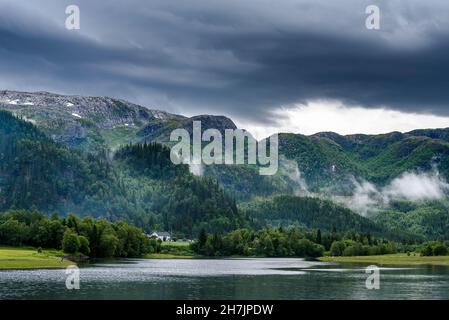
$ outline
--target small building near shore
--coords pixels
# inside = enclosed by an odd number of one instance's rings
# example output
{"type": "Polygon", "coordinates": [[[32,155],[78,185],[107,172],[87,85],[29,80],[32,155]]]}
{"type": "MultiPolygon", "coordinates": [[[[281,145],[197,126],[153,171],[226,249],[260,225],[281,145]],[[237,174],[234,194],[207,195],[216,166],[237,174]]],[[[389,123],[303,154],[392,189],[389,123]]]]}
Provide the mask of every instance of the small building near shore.
{"type": "Polygon", "coordinates": [[[162,232],[156,231],[155,231],[148,235],[147,236],[152,239],[158,239],[162,241],[169,241],[171,240],[171,236],[169,232],[161,231],[162,232]]]}

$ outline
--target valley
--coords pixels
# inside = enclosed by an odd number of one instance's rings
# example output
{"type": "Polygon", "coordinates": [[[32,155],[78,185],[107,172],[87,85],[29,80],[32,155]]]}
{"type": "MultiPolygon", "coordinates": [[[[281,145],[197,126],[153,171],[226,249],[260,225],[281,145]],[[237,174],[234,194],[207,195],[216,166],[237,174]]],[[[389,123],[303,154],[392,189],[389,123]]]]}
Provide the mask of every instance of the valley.
{"type": "Polygon", "coordinates": [[[89,215],[114,221],[123,220],[147,231],[158,229],[171,231],[180,237],[196,237],[200,230],[228,232],[237,228],[286,227],[319,228],[323,231],[368,231],[384,237],[417,241],[447,239],[449,218],[446,180],[449,175],[449,129],[416,130],[408,133],[395,132],[379,135],[356,135],[342,136],[328,131],[308,136],[289,133],[279,133],[279,170],[275,176],[259,176],[258,165],[202,165],[200,170],[184,165],[175,166],[170,162],[169,149],[173,145],[169,140],[170,132],[178,127],[191,133],[194,121],[201,121],[201,131],[216,129],[220,132],[237,128],[231,119],[221,116],[202,115],[190,118],[140,106],[125,101],[104,97],[67,96],[43,92],[33,93],[0,91],[1,126],[0,207],[2,211],[14,208],[38,210],[49,214],[54,211],[66,214],[89,215]]]}

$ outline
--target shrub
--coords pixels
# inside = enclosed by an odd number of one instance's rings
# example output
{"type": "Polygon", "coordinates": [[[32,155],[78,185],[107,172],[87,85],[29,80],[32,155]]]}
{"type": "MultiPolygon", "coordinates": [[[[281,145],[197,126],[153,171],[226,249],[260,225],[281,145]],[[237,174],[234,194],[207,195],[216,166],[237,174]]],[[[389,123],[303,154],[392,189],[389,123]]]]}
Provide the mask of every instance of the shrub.
{"type": "Polygon", "coordinates": [[[442,256],[447,255],[448,251],[447,247],[442,243],[438,243],[433,246],[433,255],[436,256],[442,256]]]}
{"type": "Polygon", "coordinates": [[[420,251],[421,255],[424,256],[431,256],[433,255],[433,251],[432,246],[428,243],[427,243],[423,245],[420,251]]]}
{"type": "Polygon", "coordinates": [[[10,245],[22,245],[25,240],[27,239],[29,231],[29,227],[23,223],[13,219],[9,219],[2,224],[0,220],[0,243],[10,245]]]}
{"type": "Polygon", "coordinates": [[[67,230],[64,234],[64,236],[62,242],[62,248],[65,253],[75,253],[79,251],[80,247],[80,242],[79,238],[76,234],[69,230],[67,230]]]}
{"type": "Polygon", "coordinates": [[[428,242],[422,245],[421,248],[420,252],[422,256],[440,256],[447,255],[448,253],[448,248],[445,243],[444,243],[437,241],[431,241],[433,242],[428,242]]]}
{"type": "Polygon", "coordinates": [[[313,242],[307,239],[301,239],[300,241],[299,239],[295,252],[296,250],[296,255],[300,256],[301,257],[317,257],[322,256],[324,252],[324,248],[322,245],[316,244],[313,242]]]}
{"type": "Polygon", "coordinates": [[[78,236],[79,241],[80,245],[79,248],[79,252],[80,252],[85,255],[89,255],[90,253],[89,240],[84,236],[78,236]]]}
{"type": "Polygon", "coordinates": [[[331,246],[330,250],[330,254],[333,256],[342,256],[344,251],[346,247],[346,245],[344,241],[334,241],[331,246]]]}

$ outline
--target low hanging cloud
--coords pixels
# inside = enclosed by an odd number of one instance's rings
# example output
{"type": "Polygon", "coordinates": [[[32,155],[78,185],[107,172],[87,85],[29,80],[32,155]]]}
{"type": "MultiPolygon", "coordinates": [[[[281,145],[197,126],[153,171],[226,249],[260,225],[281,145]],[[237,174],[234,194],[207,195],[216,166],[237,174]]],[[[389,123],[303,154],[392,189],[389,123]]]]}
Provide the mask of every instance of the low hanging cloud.
{"type": "Polygon", "coordinates": [[[364,216],[368,215],[368,212],[374,208],[378,208],[382,204],[384,199],[379,191],[374,184],[367,181],[358,182],[354,177],[353,179],[353,183],[355,187],[352,197],[348,200],[343,201],[350,208],[364,216]]]}
{"type": "Polygon", "coordinates": [[[439,174],[438,170],[434,170],[426,173],[422,172],[406,172],[394,179],[386,186],[380,189],[373,184],[367,181],[357,181],[354,177],[353,181],[354,185],[354,192],[351,198],[343,201],[348,207],[361,214],[366,216],[371,212],[376,211],[380,208],[388,206],[391,201],[400,200],[416,201],[437,200],[444,198],[449,191],[449,185],[439,174]]]}
{"type": "Polygon", "coordinates": [[[404,199],[414,201],[439,199],[443,198],[449,189],[449,184],[444,181],[437,172],[429,173],[423,173],[419,174],[407,172],[395,179],[383,191],[384,195],[391,199],[404,199]]]}
{"type": "Polygon", "coordinates": [[[309,194],[307,183],[303,177],[301,177],[301,173],[299,169],[296,161],[287,159],[285,156],[281,155],[279,159],[279,170],[282,176],[286,176],[290,181],[294,183],[294,191],[295,195],[305,195],[309,194]]]}

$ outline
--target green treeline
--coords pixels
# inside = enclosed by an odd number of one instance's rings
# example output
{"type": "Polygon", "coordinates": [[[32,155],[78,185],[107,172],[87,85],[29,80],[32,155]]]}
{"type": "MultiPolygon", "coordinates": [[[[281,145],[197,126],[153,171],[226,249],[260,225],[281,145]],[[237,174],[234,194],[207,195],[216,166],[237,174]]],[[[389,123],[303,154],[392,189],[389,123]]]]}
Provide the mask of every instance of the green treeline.
{"type": "Polygon", "coordinates": [[[420,252],[422,256],[444,256],[449,254],[449,241],[432,241],[422,244],[422,245],[420,249],[420,252]]]}
{"type": "Polygon", "coordinates": [[[319,229],[306,231],[296,228],[290,228],[286,230],[282,228],[272,228],[256,231],[245,229],[241,229],[233,231],[222,236],[218,233],[208,234],[203,230],[199,233],[197,241],[192,244],[192,248],[196,253],[208,256],[230,256],[234,255],[245,256],[290,257],[318,257],[327,254],[338,256],[345,256],[368,255],[394,253],[398,250],[395,244],[389,241],[372,237],[370,233],[363,233],[350,231],[344,234],[335,231],[329,232],[323,232],[319,229]]]}
{"type": "MultiPolygon", "coordinates": [[[[339,256],[355,256],[376,255],[419,250],[423,256],[430,256],[447,255],[449,251],[449,243],[438,241],[427,242],[420,246],[411,246],[374,237],[369,233],[349,231],[345,233],[341,233],[334,230],[330,232],[310,229],[306,230],[295,228],[266,228],[261,230],[239,229],[223,234],[217,232],[207,233],[203,228],[199,234],[197,241],[191,244],[191,250],[198,255],[211,256],[255,256],[278,257],[319,257],[324,255],[339,256]]],[[[159,253],[164,251],[160,241],[150,240],[144,235],[141,229],[127,224],[122,221],[111,223],[103,219],[95,219],[89,216],[81,218],[71,214],[66,217],[60,217],[58,213],[53,213],[50,217],[35,211],[11,210],[0,214],[0,245],[27,246],[60,249],[69,254],[81,254],[92,257],[138,257],[148,253],[159,253]]]]}
{"type": "Polygon", "coordinates": [[[0,214],[0,245],[29,246],[60,249],[67,253],[72,254],[80,253],[92,257],[137,257],[160,250],[160,243],[147,238],[140,229],[129,225],[121,221],[111,223],[102,219],[97,219],[87,216],[81,219],[73,215],[62,218],[56,212],[49,217],[35,211],[11,210],[0,214]]]}

